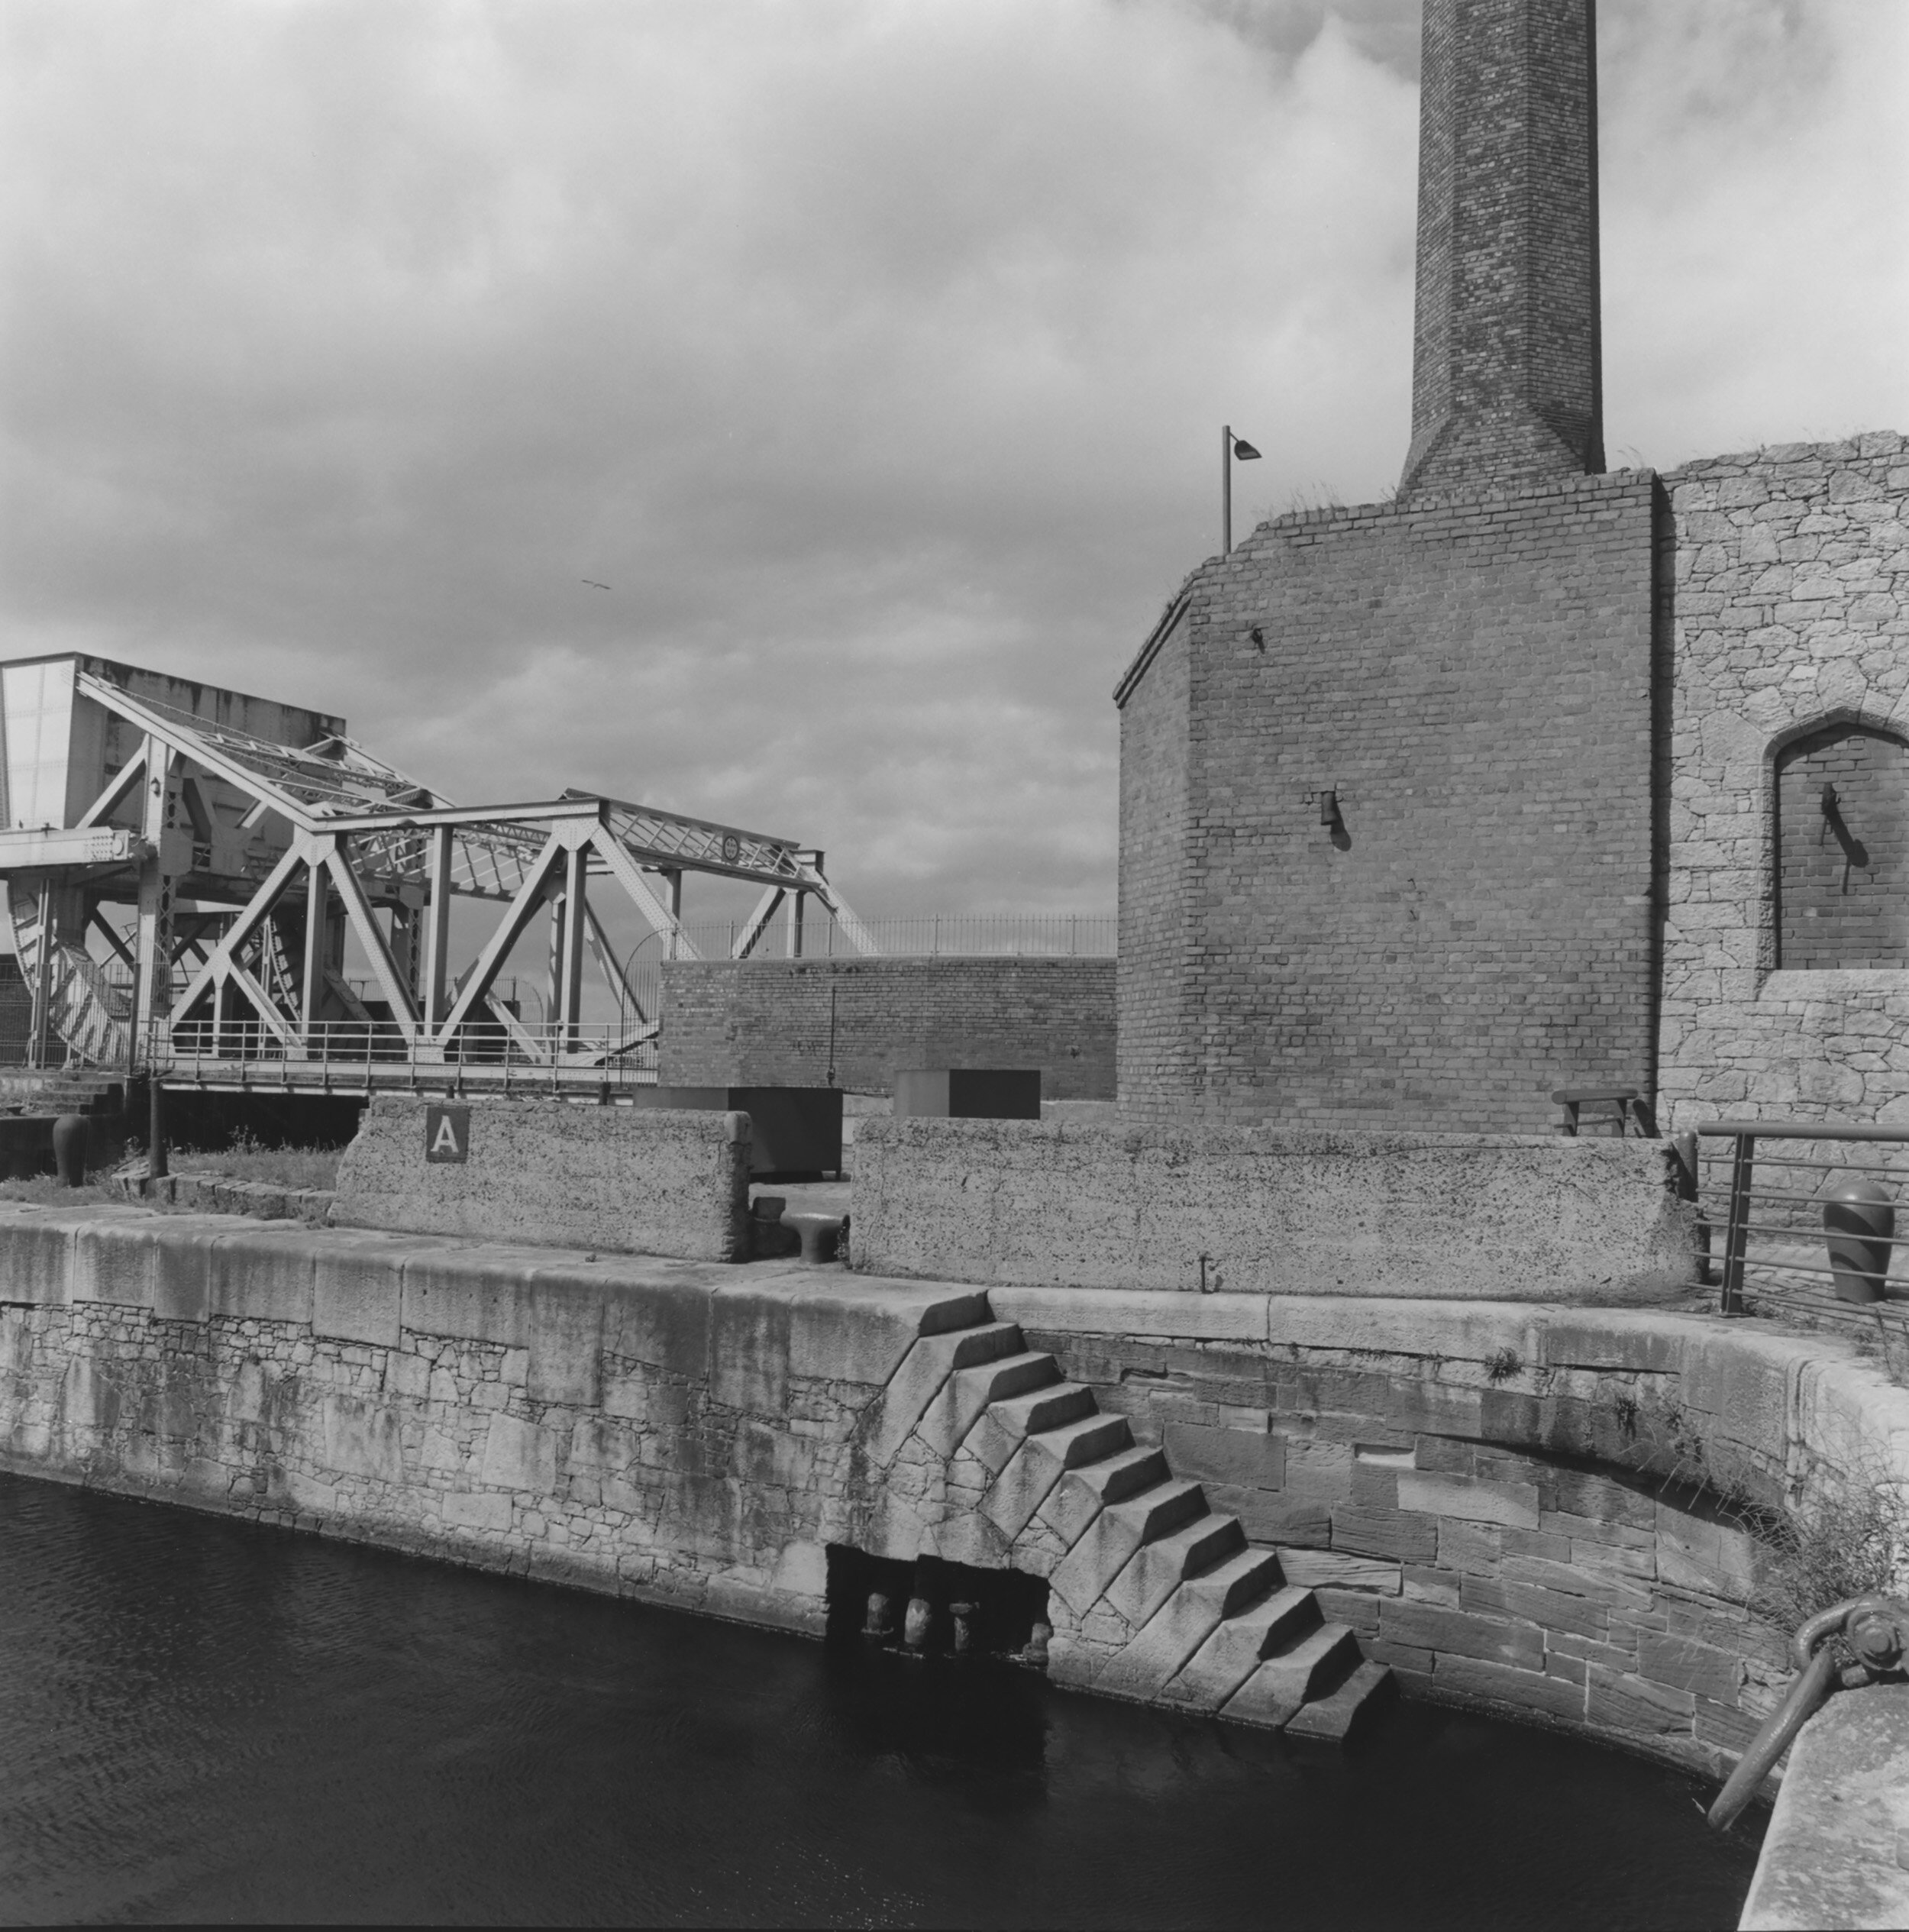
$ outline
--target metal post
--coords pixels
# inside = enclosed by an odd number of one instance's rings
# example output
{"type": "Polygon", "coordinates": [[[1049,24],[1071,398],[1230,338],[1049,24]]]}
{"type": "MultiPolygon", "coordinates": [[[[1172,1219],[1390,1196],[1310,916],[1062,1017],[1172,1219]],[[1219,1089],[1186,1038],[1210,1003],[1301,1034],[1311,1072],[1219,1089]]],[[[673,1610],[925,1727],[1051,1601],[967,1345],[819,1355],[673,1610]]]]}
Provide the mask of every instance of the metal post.
{"type": "Polygon", "coordinates": [[[581,1010],[583,958],[587,936],[586,884],[588,848],[580,845],[572,848],[567,856],[561,941],[561,971],[560,1003],[557,1018],[560,1024],[551,1061],[554,1070],[557,1052],[577,1048],[581,1043],[581,1010]]]}
{"type": "Polygon", "coordinates": [[[307,849],[307,897],[302,983],[301,988],[301,1029],[308,1055],[314,1034],[320,1025],[325,973],[328,957],[327,932],[328,890],[322,860],[315,845],[307,849]]]}
{"type": "Polygon", "coordinates": [[[433,827],[430,864],[429,895],[426,913],[425,983],[423,990],[424,1016],[427,1036],[434,1040],[445,1016],[451,891],[451,888],[454,829],[447,824],[433,827]]]}
{"type": "Polygon", "coordinates": [[[1231,483],[1232,434],[1229,425],[1223,425],[1222,433],[1223,523],[1222,557],[1229,555],[1232,545],[1232,486],[1231,483]]]}
{"type": "Polygon", "coordinates": [[[1726,1236],[1726,1244],[1719,1311],[1727,1317],[1743,1313],[1743,1285],[1754,1158],[1754,1136],[1746,1132],[1736,1136],[1726,1236]]]}
{"type": "Polygon", "coordinates": [[[164,1178],[170,1172],[164,1115],[163,1081],[153,1044],[150,1042],[147,1056],[149,1103],[148,1181],[164,1178]]]}

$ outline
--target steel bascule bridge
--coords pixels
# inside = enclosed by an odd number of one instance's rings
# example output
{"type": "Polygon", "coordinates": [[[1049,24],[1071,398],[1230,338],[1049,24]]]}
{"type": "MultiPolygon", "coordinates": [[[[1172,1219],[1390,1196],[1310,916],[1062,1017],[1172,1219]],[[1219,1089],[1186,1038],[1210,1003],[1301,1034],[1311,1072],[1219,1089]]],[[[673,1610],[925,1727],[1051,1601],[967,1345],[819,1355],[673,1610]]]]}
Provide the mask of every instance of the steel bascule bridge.
{"type": "Polygon", "coordinates": [[[373,757],[347,735],[343,719],[84,655],[0,663],[0,869],[21,973],[33,998],[29,1063],[157,1077],[165,1085],[344,1093],[392,1085],[598,1090],[646,1079],[657,1016],[644,1010],[599,914],[608,897],[628,900],[671,958],[699,956],[682,922],[683,879],[691,873],[754,884],[761,895],[733,942],[734,958],[761,947],[780,912],[790,952],[799,954],[810,903],[831,917],[848,951],[874,955],[875,942],[823,874],[822,854],[785,839],[574,790],[534,803],[460,807],[373,757]],[[499,989],[506,963],[541,921],[548,933],[548,995],[541,1021],[528,1024],[499,989]],[[473,958],[454,961],[451,908],[458,898],[498,909],[473,958]],[[584,1021],[586,974],[598,974],[620,1018],[608,1025],[584,1021]],[[347,932],[370,966],[362,991],[345,977],[347,932]]]}

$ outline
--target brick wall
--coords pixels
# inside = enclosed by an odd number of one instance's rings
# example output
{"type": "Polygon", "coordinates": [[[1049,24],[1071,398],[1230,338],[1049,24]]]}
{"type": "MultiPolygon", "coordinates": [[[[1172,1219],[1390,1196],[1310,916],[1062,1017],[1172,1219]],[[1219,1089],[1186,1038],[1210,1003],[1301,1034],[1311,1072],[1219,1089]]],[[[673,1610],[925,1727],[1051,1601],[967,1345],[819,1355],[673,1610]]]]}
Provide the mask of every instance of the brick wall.
{"type": "Polygon", "coordinates": [[[1194,871],[1187,809],[1190,774],[1188,602],[1183,597],[1171,606],[1122,686],[1119,773],[1119,1092],[1130,1103],[1148,1103],[1179,1090],[1193,1076],[1188,973],[1192,933],[1187,887],[1194,871]]]}
{"type": "MultiPolygon", "coordinates": [[[[1819,781],[1780,814],[1778,771],[1801,777],[1856,731],[1901,737],[1909,728],[1909,438],[1882,432],[1836,444],[1791,445],[1694,464],[1665,477],[1674,567],[1659,573],[1662,623],[1672,654],[1672,796],[1668,808],[1660,1062],[1662,1098],[1672,1124],[1688,1125],[1729,1112],[1859,1120],[1909,1119],[1909,965],[1901,950],[1830,968],[1823,951],[1784,952],[1778,879],[1783,823],[1807,847],[1823,829],[1819,781]]],[[[1872,778],[1852,781],[1849,829],[1868,844],[1877,809],[1898,754],[1872,749],[1872,778]]]]}
{"type": "Polygon", "coordinates": [[[1194,579],[1185,617],[1122,688],[1122,1099],[1144,1119],[1545,1132],[1556,1123],[1549,1091],[1560,1085],[1652,1084],[1652,582],[1655,480],[1646,473],[1584,478],[1520,493],[1313,512],[1267,525],[1194,579]],[[1342,824],[1323,827],[1313,794],[1336,790],[1342,824]]]}
{"type": "Polygon", "coordinates": [[[664,966],[658,1077],[667,1084],[830,1084],[859,1093],[891,1093],[896,1070],[917,1067],[1041,1068],[1045,1098],[1112,1099],[1115,1090],[1115,961],[1107,958],[945,958],[672,962],[664,966]]]}
{"type": "Polygon", "coordinates": [[[1909,748],[1900,739],[1846,725],[1810,735],[1786,748],[1778,758],[1775,787],[1778,963],[1784,969],[1909,969],[1909,748]]]}
{"type": "Polygon", "coordinates": [[[1424,8],[1413,438],[1402,487],[1415,493],[1538,482],[1604,468],[1599,308],[1595,27],[1593,0],[1427,0],[1424,8]]]}

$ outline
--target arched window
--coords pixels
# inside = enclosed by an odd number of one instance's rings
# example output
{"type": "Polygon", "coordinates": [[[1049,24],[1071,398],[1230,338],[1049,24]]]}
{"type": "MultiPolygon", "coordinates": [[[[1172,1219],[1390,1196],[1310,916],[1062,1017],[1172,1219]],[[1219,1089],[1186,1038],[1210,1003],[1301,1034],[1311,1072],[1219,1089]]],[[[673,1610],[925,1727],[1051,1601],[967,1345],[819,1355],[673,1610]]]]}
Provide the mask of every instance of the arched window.
{"type": "Polygon", "coordinates": [[[1909,744],[1872,728],[1843,723],[1814,732],[1782,748],[1776,764],[1777,923],[1780,967],[1792,970],[1909,968],[1909,744]]]}

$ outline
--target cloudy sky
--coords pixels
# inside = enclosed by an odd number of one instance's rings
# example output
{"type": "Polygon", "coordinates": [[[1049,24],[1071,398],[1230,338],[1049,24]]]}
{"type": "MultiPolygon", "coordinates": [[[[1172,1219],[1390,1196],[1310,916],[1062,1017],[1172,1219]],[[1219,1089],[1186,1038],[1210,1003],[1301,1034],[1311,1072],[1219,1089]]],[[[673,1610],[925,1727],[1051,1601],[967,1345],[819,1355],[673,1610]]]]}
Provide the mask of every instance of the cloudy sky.
{"type": "MultiPolygon", "coordinates": [[[[1416,0],[0,0],[0,432],[5,441],[0,593],[5,654],[80,648],[344,712],[373,749],[464,800],[540,796],[577,783],[824,845],[832,873],[864,913],[1110,910],[1114,901],[1116,675],[1183,575],[1217,546],[1217,425],[1229,420],[1266,453],[1240,477],[1240,525],[1304,502],[1371,500],[1394,479],[1407,442],[1416,130],[1416,0]]],[[[1650,462],[1909,423],[1909,5],[1902,0],[1606,0],[1601,10],[1607,436],[1613,463],[1650,462]]]]}

